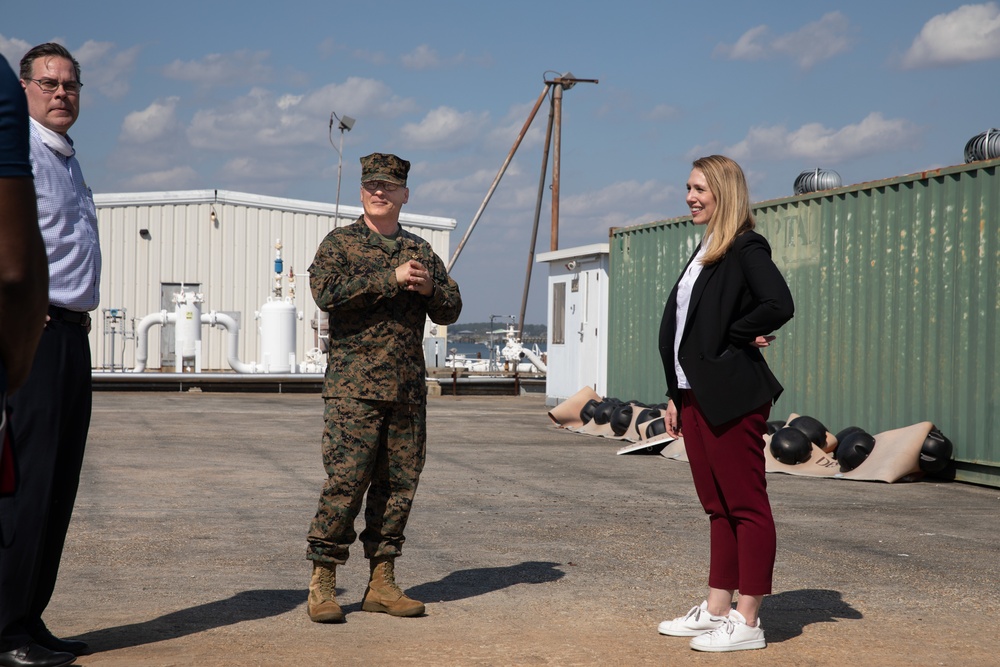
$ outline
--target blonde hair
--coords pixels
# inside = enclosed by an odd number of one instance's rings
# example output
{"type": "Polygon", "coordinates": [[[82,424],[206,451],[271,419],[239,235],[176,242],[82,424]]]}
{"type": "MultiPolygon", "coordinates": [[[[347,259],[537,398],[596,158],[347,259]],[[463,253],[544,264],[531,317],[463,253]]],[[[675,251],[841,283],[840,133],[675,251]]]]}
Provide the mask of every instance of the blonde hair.
{"type": "Polygon", "coordinates": [[[740,166],[730,158],[718,154],[699,158],[693,162],[693,168],[700,170],[704,176],[707,184],[716,201],[716,209],[707,227],[706,236],[711,238],[701,261],[703,265],[710,265],[720,261],[729,249],[738,235],[755,228],[755,219],[751,209],[749,191],[744,174],[740,166]]]}

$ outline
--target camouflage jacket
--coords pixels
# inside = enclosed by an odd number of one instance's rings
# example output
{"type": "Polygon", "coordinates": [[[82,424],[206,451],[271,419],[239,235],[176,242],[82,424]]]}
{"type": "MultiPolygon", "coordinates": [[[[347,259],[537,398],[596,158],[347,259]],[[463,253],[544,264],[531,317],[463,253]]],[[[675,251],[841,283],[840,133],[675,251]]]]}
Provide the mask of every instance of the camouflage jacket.
{"type": "Polygon", "coordinates": [[[426,391],[423,334],[427,315],[435,323],[445,325],[457,321],[462,305],[458,285],[448,275],[444,264],[424,239],[400,228],[394,252],[360,218],[354,224],[331,231],[321,243],[309,270],[311,291],[318,307],[330,313],[328,362],[323,392],[324,397],[345,397],[420,404],[426,401],[426,391]],[[408,259],[418,259],[428,270],[436,284],[430,297],[399,288],[394,270],[408,259]]]}

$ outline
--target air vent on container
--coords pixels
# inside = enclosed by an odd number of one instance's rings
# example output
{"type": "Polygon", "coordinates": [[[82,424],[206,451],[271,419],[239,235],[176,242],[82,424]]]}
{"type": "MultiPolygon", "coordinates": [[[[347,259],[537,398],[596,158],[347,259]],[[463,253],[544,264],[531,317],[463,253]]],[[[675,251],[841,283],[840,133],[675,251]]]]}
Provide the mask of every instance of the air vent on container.
{"type": "Polygon", "coordinates": [[[964,155],[966,163],[982,160],[1000,158],[1000,129],[992,128],[970,139],[965,146],[964,155]]]}
{"type": "Polygon", "coordinates": [[[794,193],[797,195],[840,187],[842,183],[840,175],[836,172],[831,170],[818,169],[804,171],[797,177],[794,183],[794,193]]]}

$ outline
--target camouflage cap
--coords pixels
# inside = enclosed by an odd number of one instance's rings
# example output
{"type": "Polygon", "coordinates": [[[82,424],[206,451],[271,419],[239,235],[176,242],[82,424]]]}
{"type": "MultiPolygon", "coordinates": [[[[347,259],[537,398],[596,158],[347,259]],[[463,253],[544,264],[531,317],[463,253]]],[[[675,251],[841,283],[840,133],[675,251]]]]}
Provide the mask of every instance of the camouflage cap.
{"type": "Polygon", "coordinates": [[[379,180],[406,186],[407,176],[411,163],[392,154],[374,153],[360,159],[362,170],[361,182],[379,180]]]}

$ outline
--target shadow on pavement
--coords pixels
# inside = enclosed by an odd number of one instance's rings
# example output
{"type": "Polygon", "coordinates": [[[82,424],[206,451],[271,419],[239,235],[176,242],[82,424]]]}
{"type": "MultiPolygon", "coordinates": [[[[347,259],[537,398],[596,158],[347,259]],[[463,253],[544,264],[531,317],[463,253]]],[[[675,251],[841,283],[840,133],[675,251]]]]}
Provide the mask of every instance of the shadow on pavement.
{"type": "Polygon", "coordinates": [[[788,591],[766,596],[761,609],[767,641],[771,643],[784,641],[801,635],[804,627],[816,623],[824,623],[835,622],[839,619],[857,620],[863,618],[862,614],[842,599],[840,592],[826,589],[802,589],[800,590],[788,591]]]}
{"type": "Polygon", "coordinates": [[[418,585],[407,590],[407,594],[415,599],[431,602],[445,602],[474,597],[519,584],[531,584],[553,582],[566,575],[556,568],[561,563],[529,561],[506,567],[478,568],[456,571],[437,581],[418,585]]]}
{"type": "Polygon", "coordinates": [[[219,627],[280,615],[302,604],[307,599],[307,591],[300,589],[287,590],[259,590],[245,591],[228,598],[169,613],[151,620],[93,631],[74,638],[89,643],[94,652],[110,651],[183,637],[219,627]]]}

